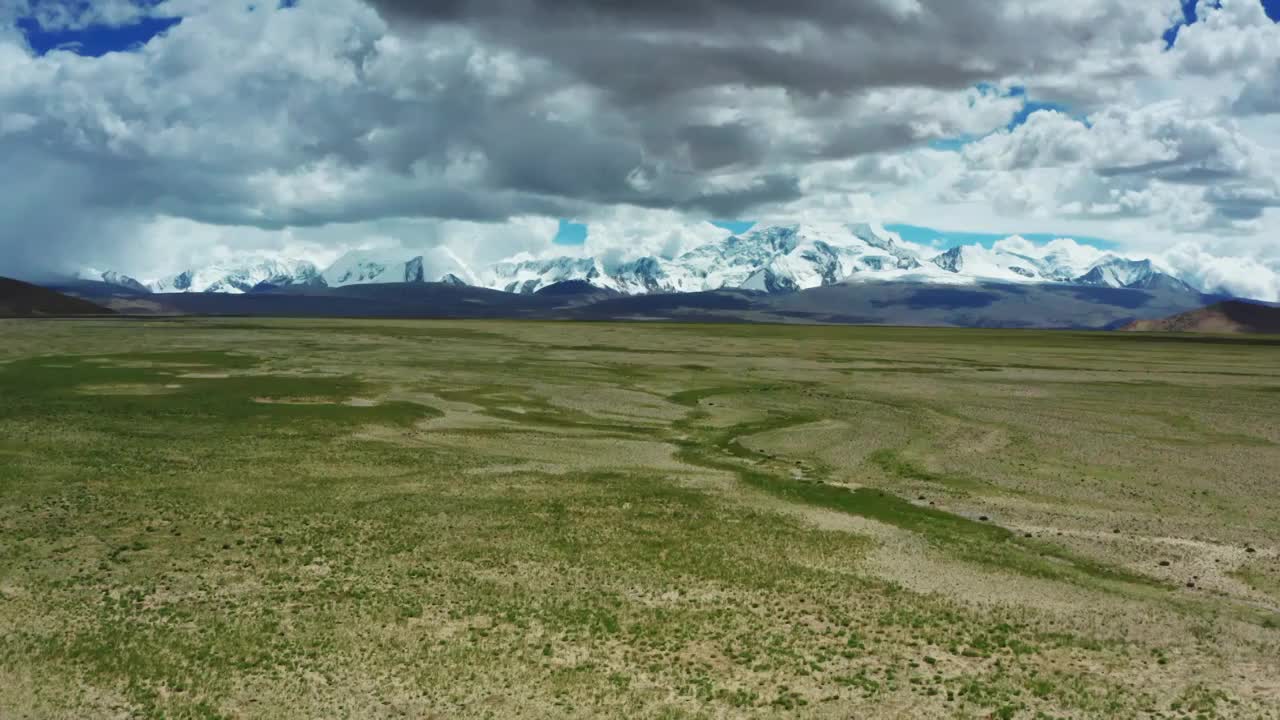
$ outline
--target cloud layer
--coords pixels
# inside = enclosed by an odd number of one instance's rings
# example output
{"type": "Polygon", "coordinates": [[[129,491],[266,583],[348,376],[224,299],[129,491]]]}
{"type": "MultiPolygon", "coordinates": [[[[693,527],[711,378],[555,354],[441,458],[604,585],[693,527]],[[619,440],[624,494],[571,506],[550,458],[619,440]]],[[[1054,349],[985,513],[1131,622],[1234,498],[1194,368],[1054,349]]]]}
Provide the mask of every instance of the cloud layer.
{"type": "Polygon", "coordinates": [[[1163,34],[1184,16],[1179,2],[1007,0],[710,0],[631,2],[616,0],[327,0],[269,7],[197,0],[87,2],[0,1],[0,272],[31,275],[97,266],[160,273],[240,252],[303,253],[324,260],[352,247],[448,245],[471,263],[552,251],[557,217],[588,222],[594,250],[623,257],[703,234],[705,219],[761,217],[925,223],[956,230],[1049,232],[1106,237],[1134,251],[1170,253],[1211,273],[1224,255],[1272,273],[1280,251],[1280,85],[1280,30],[1257,0],[1200,2],[1196,18],[1167,49],[1163,34]],[[36,53],[31,31],[110,33],[148,16],[182,20],[143,46],[89,58],[67,49],[36,53]]]}

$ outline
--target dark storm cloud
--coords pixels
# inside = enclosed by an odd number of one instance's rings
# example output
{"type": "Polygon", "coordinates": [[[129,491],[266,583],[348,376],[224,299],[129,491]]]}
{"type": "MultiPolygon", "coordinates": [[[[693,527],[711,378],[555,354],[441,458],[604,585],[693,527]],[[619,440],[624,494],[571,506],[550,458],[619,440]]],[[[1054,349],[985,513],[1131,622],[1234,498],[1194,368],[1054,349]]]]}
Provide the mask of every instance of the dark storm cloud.
{"type": "Polygon", "coordinates": [[[819,157],[846,157],[873,154],[909,146],[918,143],[921,139],[917,131],[906,121],[892,122],[887,120],[870,122],[853,126],[834,124],[821,145],[814,150],[819,157]]]}
{"type": "Polygon", "coordinates": [[[1208,185],[1243,176],[1240,170],[1225,167],[1191,163],[1181,159],[1126,166],[1100,167],[1095,170],[1102,177],[1136,176],[1157,178],[1166,182],[1195,185],[1208,185]]]}
{"type": "Polygon", "coordinates": [[[71,271],[96,259],[126,257],[129,249],[117,247],[114,242],[136,230],[139,218],[133,213],[124,213],[94,205],[89,199],[99,185],[93,170],[44,155],[36,148],[0,143],[4,158],[2,178],[20,178],[21,182],[5,183],[0,199],[0,275],[42,279],[51,273],[71,271]]]}
{"type": "Polygon", "coordinates": [[[1233,221],[1246,221],[1258,219],[1269,208],[1280,207],[1280,188],[1275,187],[1265,188],[1240,184],[1231,184],[1211,187],[1206,192],[1206,200],[1212,204],[1219,215],[1233,221]]]}
{"type": "Polygon", "coordinates": [[[462,22],[481,18],[538,17],[548,24],[571,22],[578,24],[636,22],[676,29],[687,28],[706,29],[725,22],[746,19],[763,19],[781,22],[802,18],[820,24],[847,24],[860,22],[890,23],[901,14],[890,10],[896,4],[864,0],[857,2],[842,2],[838,0],[791,0],[787,2],[772,0],[376,0],[373,4],[390,17],[440,22],[462,22]]]}
{"type": "Polygon", "coordinates": [[[1111,13],[1057,12],[989,0],[712,0],[633,2],[618,0],[454,0],[446,1],[370,0],[388,20],[402,25],[451,23],[481,30],[491,39],[548,60],[631,104],[702,88],[738,84],[748,87],[775,87],[802,94],[847,93],[868,88],[907,86],[962,88],[978,82],[1042,69],[1051,64],[1066,72],[1084,56],[1082,48],[1106,41],[1146,42],[1142,26],[1121,22],[1150,15],[1149,10],[1129,10],[1122,3],[1111,13]]]}
{"type": "Polygon", "coordinates": [[[763,204],[773,202],[783,202],[800,198],[802,193],[798,180],[794,176],[781,174],[770,174],[760,177],[747,188],[728,191],[717,191],[703,192],[681,203],[683,209],[699,210],[712,217],[745,217],[748,210],[763,204]]]}
{"type": "Polygon", "coordinates": [[[760,140],[750,128],[740,123],[729,123],[722,125],[689,125],[678,130],[679,137],[686,144],[692,165],[695,170],[712,170],[739,163],[755,164],[763,158],[763,151],[760,140]]]}
{"type": "MultiPolygon", "coordinates": [[[[1110,45],[1133,31],[1131,20],[1149,13],[1118,4],[1101,25],[1097,14],[1023,8],[1018,3],[983,0],[705,0],[633,2],[618,0],[369,0],[397,34],[465,35],[486,48],[511,54],[526,69],[521,88],[497,100],[486,96],[487,88],[466,86],[460,100],[433,104],[434,114],[396,111],[403,121],[388,124],[397,138],[389,161],[404,169],[426,157],[440,158],[441,139],[485,158],[487,181],[496,189],[554,197],[570,202],[744,212],[756,205],[780,205],[799,197],[800,173],[806,164],[920,146],[954,122],[931,107],[911,106],[876,112],[862,110],[858,99],[874,90],[888,88],[964,89],[1049,66],[1068,72],[1091,45],[1110,45]],[[579,123],[548,116],[540,100],[563,87],[585,88],[586,111],[579,123]],[[762,101],[784,111],[758,123],[749,104],[761,101],[760,92],[775,93],[762,101]],[[714,180],[725,173],[738,174],[737,182],[717,185],[714,180]],[[800,134],[777,123],[804,126],[800,134]]],[[[465,72],[445,81],[467,83],[465,72]]]]}
{"type": "Polygon", "coordinates": [[[623,0],[369,0],[396,33],[411,37],[423,32],[457,31],[516,56],[551,82],[588,88],[592,109],[589,127],[559,128],[536,121],[536,108],[514,142],[505,133],[506,118],[456,126],[491,160],[490,178],[499,186],[595,203],[618,203],[689,210],[779,206],[799,197],[800,175],[813,163],[916,148],[935,138],[974,131],[957,128],[958,119],[924,101],[873,109],[867,97],[880,90],[969,91],[976,85],[1044,71],[1072,74],[1089,52],[1154,41],[1152,5],[1087,0],[1071,7],[995,0],[671,0],[628,2],[623,0]],[[734,184],[741,194],[707,199],[704,187],[724,173],[762,177],[734,184]],[[758,101],[780,111],[761,117],[751,105],[758,101]]]}

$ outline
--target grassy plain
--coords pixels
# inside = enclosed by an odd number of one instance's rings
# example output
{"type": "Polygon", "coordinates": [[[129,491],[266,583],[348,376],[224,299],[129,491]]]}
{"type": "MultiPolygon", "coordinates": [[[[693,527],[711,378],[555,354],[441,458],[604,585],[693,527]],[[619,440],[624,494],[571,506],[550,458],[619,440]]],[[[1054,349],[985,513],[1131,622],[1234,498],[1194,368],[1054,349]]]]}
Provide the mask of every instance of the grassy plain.
{"type": "Polygon", "coordinates": [[[617,717],[1280,718],[1280,342],[1251,339],[877,328],[566,323],[118,319],[0,322],[0,718],[617,717]]]}

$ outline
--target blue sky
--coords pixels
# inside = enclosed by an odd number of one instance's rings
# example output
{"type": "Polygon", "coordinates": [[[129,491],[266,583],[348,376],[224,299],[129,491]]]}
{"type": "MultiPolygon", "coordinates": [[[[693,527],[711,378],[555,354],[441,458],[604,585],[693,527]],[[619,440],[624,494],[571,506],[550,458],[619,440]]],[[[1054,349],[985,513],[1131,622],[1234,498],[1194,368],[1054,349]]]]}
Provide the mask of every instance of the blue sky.
{"type": "Polygon", "coordinates": [[[584,244],[588,234],[588,227],[586,224],[573,222],[562,218],[559,222],[559,228],[556,236],[554,242],[559,245],[565,245],[574,246],[584,244]]]}
{"type": "MultiPolygon", "coordinates": [[[[156,36],[181,23],[180,17],[150,17],[131,24],[116,26],[93,24],[81,29],[50,30],[43,28],[32,18],[20,18],[16,24],[26,37],[28,43],[37,54],[42,55],[54,50],[65,49],[87,57],[100,57],[108,53],[129,51],[142,46],[156,36]]],[[[279,8],[290,8],[296,6],[298,0],[279,0],[279,8]]],[[[159,4],[159,0],[139,0],[134,4],[154,7],[159,4]]],[[[244,6],[251,13],[257,7],[251,3],[244,6]]],[[[47,0],[54,6],[66,0],[47,0]]],[[[85,5],[92,7],[92,0],[85,5]]]]}
{"type": "Polygon", "coordinates": [[[1196,5],[1198,0],[1181,0],[1183,15],[1182,22],[1177,23],[1164,32],[1163,38],[1166,44],[1166,47],[1170,47],[1175,43],[1179,30],[1186,25],[1194,23],[1197,19],[1196,14],[1196,5]]]}
{"type": "Polygon", "coordinates": [[[55,49],[67,49],[83,56],[98,57],[110,52],[126,51],[144,45],[151,39],[181,22],[181,18],[144,18],[141,22],[117,27],[93,25],[83,29],[71,30],[48,30],[40,27],[34,19],[27,18],[18,20],[18,26],[23,32],[30,46],[36,53],[42,55],[55,49]]]}
{"type": "Polygon", "coordinates": [[[899,234],[905,241],[946,249],[961,245],[981,245],[988,248],[995,242],[1016,234],[1037,243],[1046,243],[1058,238],[1068,237],[1079,243],[1089,245],[1106,250],[1118,248],[1116,243],[1099,238],[1066,234],[1015,232],[1001,233],[981,233],[940,230],[928,227],[905,224],[886,224],[886,229],[899,234]]]}
{"type": "MultiPolygon", "coordinates": [[[[989,248],[994,243],[1015,234],[1037,243],[1046,243],[1061,237],[1069,237],[1077,242],[1106,250],[1117,249],[1119,244],[1100,238],[1063,234],[1014,232],[1002,233],[982,233],[940,230],[928,227],[906,224],[887,224],[885,228],[900,235],[906,241],[942,249],[963,245],[981,245],[989,248]]],[[[558,245],[577,246],[585,242],[589,233],[589,225],[561,220],[559,232],[555,240],[558,245]]],[[[756,223],[752,221],[714,221],[713,224],[739,234],[749,231],[756,223]]]]}
{"type": "MultiPolygon", "coordinates": [[[[559,245],[576,246],[585,243],[590,229],[587,224],[579,223],[561,218],[558,232],[553,242],[559,245]]],[[[712,224],[726,229],[733,233],[742,233],[747,231],[755,225],[755,221],[712,221],[712,224]]]]}

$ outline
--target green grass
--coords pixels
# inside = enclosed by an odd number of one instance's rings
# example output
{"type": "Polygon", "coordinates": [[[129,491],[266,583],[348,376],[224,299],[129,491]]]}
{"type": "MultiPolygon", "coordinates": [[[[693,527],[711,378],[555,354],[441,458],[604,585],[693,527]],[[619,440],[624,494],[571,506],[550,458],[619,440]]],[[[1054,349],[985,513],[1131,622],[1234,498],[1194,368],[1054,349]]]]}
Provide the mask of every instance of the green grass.
{"type": "MultiPolygon", "coordinates": [[[[1185,587],[1130,537],[1263,545],[1276,519],[1274,404],[1266,378],[1280,379],[1273,345],[1127,341],[1100,334],[759,326],[114,319],[110,321],[3,323],[0,353],[0,717],[868,717],[908,706],[920,717],[1150,717],[1149,708],[1168,715],[1264,717],[1279,704],[1264,684],[1237,681],[1278,656],[1280,632],[1256,597],[1185,587]],[[995,428],[1009,439],[986,448],[972,442],[995,428]],[[910,499],[922,487],[938,505],[910,499]]],[[[1262,556],[1220,573],[1270,592],[1262,556]]]]}
{"type": "MultiPolygon", "coordinates": [[[[1025,542],[1010,530],[984,520],[976,520],[908,501],[884,489],[861,487],[852,489],[820,481],[788,480],[755,468],[725,461],[716,455],[717,448],[735,458],[755,459],[753,453],[741,445],[738,439],[814,421],[814,416],[778,416],[770,420],[741,424],[684,444],[683,457],[693,462],[737,473],[745,483],[788,501],[832,509],[885,523],[923,536],[931,542],[943,546],[961,558],[1032,576],[1077,582],[1108,583],[1107,587],[1136,586],[1141,589],[1167,587],[1154,579],[1081,557],[1047,542],[1025,542]]],[[[896,477],[954,488],[979,489],[985,484],[972,479],[931,472],[903,459],[895,450],[881,449],[870,454],[868,460],[885,472],[896,477]]],[[[683,391],[670,396],[673,401],[694,408],[707,398],[749,392],[777,391],[777,386],[736,387],[730,386],[683,391]]],[[[696,413],[680,427],[693,428],[705,413],[696,413]]]]}
{"type": "Polygon", "coordinates": [[[985,489],[989,492],[995,489],[988,484],[976,479],[949,474],[930,471],[913,462],[902,457],[900,452],[885,448],[873,452],[867,459],[888,474],[902,479],[932,484],[961,491],[971,491],[985,489]]]}

